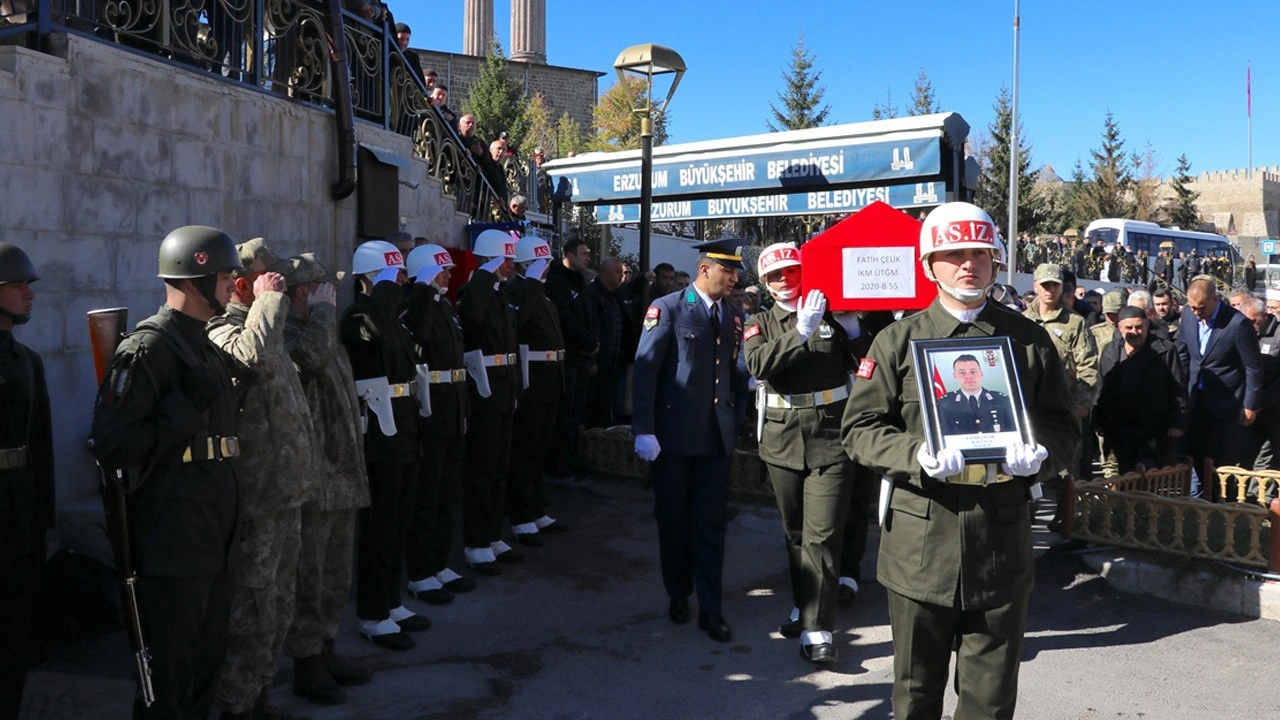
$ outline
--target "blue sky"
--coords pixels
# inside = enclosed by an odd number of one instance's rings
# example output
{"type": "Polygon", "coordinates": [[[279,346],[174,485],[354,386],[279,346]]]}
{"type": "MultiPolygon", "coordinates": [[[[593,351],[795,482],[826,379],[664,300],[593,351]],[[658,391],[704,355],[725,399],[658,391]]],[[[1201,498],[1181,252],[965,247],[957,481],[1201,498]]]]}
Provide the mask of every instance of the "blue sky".
{"type": "MultiPolygon", "coordinates": [[[[553,64],[609,72],[601,81],[601,91],[613,82],[612,63],[622,48],[647,41],[668,45],[682,54],[689,69],[671,105],[670,142],[705,140],[764,132],[800,32],[816,56],[834,123],[869,121],[873,105],[889,92],[904,114],[919,69],[927,71],[942,110],[959,112],[971,125],[971,138],[986,131],[1001,84],[1012,86],[1013,0],[952,2],[907,0],[878,3],[826,0],[791,3],[761,0],[650,0],[624,3],[613,0],[547,0],[547,59],[553,64]]],[[[1149,140],[1162,175],[1171,175],[1178,155],[1186,153],[1195,172],[1245,167],[1249,159],[1245,88],[1246,66],[1252,63],[1253,165],[1280,165],[1280,52],[1280,6],[1273,0],[1233,0],[1217,3],[1194,0],[1081,0],[1071,3],[1025,0],[1021,4],[1021,58],[1019,114],[1036,166],[1049,165],[1066,177],[1078,158],[1088,164],[1089,150],[1100,146],[1105,113],[1112,110],[1129,151],[1140,151],[1149,140]]],[[[462,51],[462,1],[390,0],[398,18],[414,26],[413,45],[452,52],[462,51]]],[[[495,0],[495,29],[505,48],[510,48],[510,0],[495,0]]]]}

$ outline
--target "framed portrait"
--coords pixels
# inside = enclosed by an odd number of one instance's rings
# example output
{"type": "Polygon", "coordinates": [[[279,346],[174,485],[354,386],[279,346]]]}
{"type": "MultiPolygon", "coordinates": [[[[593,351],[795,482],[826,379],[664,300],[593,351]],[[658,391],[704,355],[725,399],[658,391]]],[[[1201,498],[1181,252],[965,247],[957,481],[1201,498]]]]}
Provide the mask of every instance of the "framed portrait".
{"type": "Polygon", "coordinates": [[[1007,337],[965,337],[910,341],[925,425],[924,431],[932,454],[949,447],[961,450],[968,464],[1005,461],[1005,447],[1012,442],[1034,444],[1011,342],[1007,337]]]}

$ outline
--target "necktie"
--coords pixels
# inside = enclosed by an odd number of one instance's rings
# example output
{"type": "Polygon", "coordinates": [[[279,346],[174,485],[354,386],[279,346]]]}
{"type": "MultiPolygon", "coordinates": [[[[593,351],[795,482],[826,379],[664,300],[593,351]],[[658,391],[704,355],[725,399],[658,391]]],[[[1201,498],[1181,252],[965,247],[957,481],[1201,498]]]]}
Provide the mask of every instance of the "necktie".
{"type": "Polygon", "coordinates": [[[976,416],[979,410],[978,401],[976,396],[969,396],[969,404],[971,412],[976,416]]]}
{"type": "Polygon", "coordinates": [[[716,337],[720,336],[721,327],[719,315],[719,304],[714,302],[710,308],[710,319],[713,332],[716,337]]]}

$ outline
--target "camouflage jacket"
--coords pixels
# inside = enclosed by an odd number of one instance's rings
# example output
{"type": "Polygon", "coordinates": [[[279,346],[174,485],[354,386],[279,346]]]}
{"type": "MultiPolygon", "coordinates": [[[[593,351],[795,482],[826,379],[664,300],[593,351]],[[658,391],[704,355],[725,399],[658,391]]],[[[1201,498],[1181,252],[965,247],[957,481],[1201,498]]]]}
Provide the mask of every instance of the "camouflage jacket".
{"type": "Polygon", "coordinates": [[[1077,407],[1092,407],[1096,399],[1099,385],[1098,364],[1098,351],[1094,343],[1094,337],[1080,315],[1064,307],[1046,316],[1042,316],[1038,299],[1022,314],[1044,328],[1058,351],[1068,382],[1068,386],[1077,407]]]}
{"type": "Polygon", "coordinates": [[[337,343],[336,309],[331,305],[323,303],[312,306],[307,320],[291,311],[284,332],[284,346],[298,371],[311,414],[314,443],[319,461],[315,469],[316,488],[314,494],[322,510],[328,511],[369,506],[370,498],[364,456],[364,442],[360,426],[360,408],[350,364],[345,351],[337,343]]]}
{"type": "Polygon", "coordinates": [[[258,296],[252,307],[233,301],[228,304],[226,312],[207,323],[209,339],[237,363],[236,392],[239,408],[240,468],[242,472],[241,507],[250,513],[270,513],[297,507],[312,496],[316,456],[310,432],[311,418],[300,380],[283,344],[284,325],[289,309],[288,299],[282,292],[267,292],[258,296]]]}

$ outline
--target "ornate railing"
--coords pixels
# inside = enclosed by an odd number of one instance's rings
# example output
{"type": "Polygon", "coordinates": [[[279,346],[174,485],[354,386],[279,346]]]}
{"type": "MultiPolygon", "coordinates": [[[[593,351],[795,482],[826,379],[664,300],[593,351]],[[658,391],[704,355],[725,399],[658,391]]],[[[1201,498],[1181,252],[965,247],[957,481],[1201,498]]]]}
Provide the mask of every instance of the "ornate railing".
{"type": "MultiPolygon", "coordinates": [[[[155,56],[158,61],[203,72],[321,108],[334,108],[330,55],[332,44],[327,31],[328,3],[323,0],[0,0],[0,42],[24,44],[44,49],[55,32],[75,34],[155,56]]],[[[495,189],[466,150],[456,132],[427,100],[423,79],[413,72],[394,39],[393,21],[388,12],[374,22],[346,10],[342,13],[354,117],[411,137],[416,155],[426,160],[430,173],[455,200],[458,209],[478,220],[501,221],[510,219],[504,188],[495,189]]]]}

